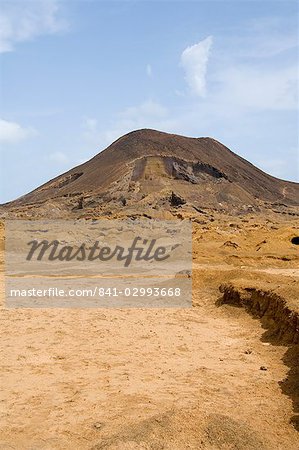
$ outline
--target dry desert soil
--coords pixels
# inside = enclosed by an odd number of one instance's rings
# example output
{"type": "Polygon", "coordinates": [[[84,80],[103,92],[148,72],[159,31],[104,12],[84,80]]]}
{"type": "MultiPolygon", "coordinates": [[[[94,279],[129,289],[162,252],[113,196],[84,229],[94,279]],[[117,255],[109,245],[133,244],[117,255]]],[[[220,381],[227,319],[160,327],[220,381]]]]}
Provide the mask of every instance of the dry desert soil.
{"type": "MultiPolygon", "coordinates": [[[[222,449],[257,450],[268,449],[295,450],[299,449],[298,296],[298,248],[290,242],[298,233],[298,220],[276,215],[271,216],[217,217],[207,224],[193,223],[193,307],[183,309],[6,309],[4,303],[0,313],[1,323],[1,449],[48,450],[57,449],[172,449],[222,449]]],[[[3,281],[4,224],[1,228],[1,276],[3,281]]],[[[4,286],[2,282],[2,298],[4,302],[4,286]]]]}

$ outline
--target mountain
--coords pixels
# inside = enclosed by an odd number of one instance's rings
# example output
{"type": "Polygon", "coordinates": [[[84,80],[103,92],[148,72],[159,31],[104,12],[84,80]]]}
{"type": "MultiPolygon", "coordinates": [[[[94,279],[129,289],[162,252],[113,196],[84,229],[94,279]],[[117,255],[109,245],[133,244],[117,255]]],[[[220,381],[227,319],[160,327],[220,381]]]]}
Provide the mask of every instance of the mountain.
{"type": "Polygon", "coordinates": [[[150,211],[169,210],[180,208],[203,212],[203,210],[216,210],[237,214],[268,209],[280,212],[295,214],[299,205],[299,184],[275,178],[267,174],[233,152],[213,138],[192,138],[146,129],[131,132],[118,139],[107,148],[88,161],[51,180],[24,196],[1,207],[2,212],[13,212],[20,217],[52,214],[56,217],[111,214],[124,210],[146,212],[150,215],[150,211]]]}

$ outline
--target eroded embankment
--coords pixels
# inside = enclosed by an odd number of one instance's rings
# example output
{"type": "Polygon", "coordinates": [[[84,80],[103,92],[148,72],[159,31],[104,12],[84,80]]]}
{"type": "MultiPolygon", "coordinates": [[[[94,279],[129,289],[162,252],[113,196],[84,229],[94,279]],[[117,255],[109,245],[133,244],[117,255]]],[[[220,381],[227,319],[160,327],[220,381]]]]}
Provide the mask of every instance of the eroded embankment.
{"type": "Polygon", "coordinates": [[[289,306],[288,301],[281,295],[271,290],[266,290],[254,287],[242,287],[231,284],[223,284],[218,288],[223,295],[217,304],[229,304],[237,306],[243,306],[249,312],[255,316],[260,318],[264,327],[268,329],[272,336],[277,338],[281,343],[292,344],[299,344],[299,313],[289,306]]]}
{"type": "Polygon", "coordinates": [[[247,287],[231,284],[222,284],[219,289],[224,295],[217,301],[217,305],[228,304],[241,307],[242,306],[255,317],[260,318],[263,326],[267,330],[262,339],[276,345],[287,345],[288,348],[283,358],[283,362],[289,369],[288,376],[279,382],[282,392],[290,397],[293,403],[294,414],[290,421],[299,433],[299,317],[297,301],[298,293],[294,290],[288,293],[285,298],[283,294],[261,288],[247,286],[247,287]]]}

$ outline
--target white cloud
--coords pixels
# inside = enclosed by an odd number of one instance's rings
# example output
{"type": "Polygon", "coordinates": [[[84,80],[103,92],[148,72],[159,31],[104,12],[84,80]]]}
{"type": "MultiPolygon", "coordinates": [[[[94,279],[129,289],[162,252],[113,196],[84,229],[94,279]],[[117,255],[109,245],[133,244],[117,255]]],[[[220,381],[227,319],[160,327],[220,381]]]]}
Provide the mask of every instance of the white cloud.
{"type": "Polygon", "coordinates": [[[147,76],[150,78],[151,76],[152,78],[152,66],[149,64],[147,64],[146,69],[147,76]]]}
{"type": "Polygon", "coordinates": [[[173,127],[173,124],[169,118],[168,111],[164,106],[159,103],[152,100],[147,100],[139,105],[129,107],[118,113],[115,118],[112,126],[108,127],[104,130],[100,127],[97,120],[93,118],[84,119],[83,126],[83,137],[92,145],[101,146],[105,146],[112,143],[116,139],[125,134],[133,130],[144,128],[150,128],[159,129],[167,131],[171,131],[173,127]]]}
{"type": "Polygon", "coordinates": [[[15,144],[37,135],[37,131],[30,127],[23,127],[17,123],[9,121],[0,118],[0,144],[15,144]]]}
{"type": "Polygon", "coordinates": [[[147,128],[171,130],[171,125],[168,118],[168,109],[159,103],[152,100],[148,100],[139,105],[126,108],[118,114],[118,119],[115,121],[114,126],[103,134],[104,140],[109,143],[121,136],[133,130],[147,128]]]}
{"type": "MultiPolygon", "coordinates": [[[[212,103],[215,110],[214,114],[218,114],[219,110],[224,110],[225,115],[237,112],[238,115],[244,110],[251,109],[252,111],[271,110],[275,111],[282,110],[293,110],[298,108],[298,67],[288,61],[279,63],[283,51],[294,49],[296,45],[294,35],[290,33],[286,36],[276,35],[247,37],[243,39],[230,37],[222,42],[220,42],[215,50],[215,63],[209,76],[210,92],[206,101],[198,104],[198,109],[204,105],[209,108],[212,103]],[[275,57],[277,62],[272,62],[275,57]]],[[[206,71],[213,38],[210,36],[197,44],[186,48],[181,56],[181,64],[185,71],[185,80],[193,93],[202,98],[206,96],[206,71]]]]}
{"type": "Polygon", "coordinates": [[[138,122],[139,121],[143,122],[149,120],[163,118],[167,115],[167,109],[160,104],[151,100],[149,100],[139,105],[127,108],[119,114],[122,118],[138,122]]]}
{"type": "Polygon", "coordinates": [[[281,156],[273,156],[270,158],[266,158],[261,154],[256,157],[256,164],[260,167],[265,171],[276,177],[287,180],[293,173],[293,180],[299,182],[299,159],[298,148],[293,148],[287,147],[281,156]],[[292,167],[292,172],[291,172],[290,168],[292,167]]]}
{"type": "Polygon", "coordinates": [[[96,119],[87,117],[83,121],[83,134],[84,138],[88,141],[93,141],[95,137],[98,133],[98,122],[96,119]]]}
{"type": "Polygon", "coordinates": [[[298,78],[297,67],[293,66],[273,69],[269,68],[264,68],[254,64],[248,65],[235,65],[225,68],[219,73],[215,75],[219,82],[220,90],[215,94],[218,98],[218,102],[229,104],[232,106],[237,106],[259,110],[290,110],[298,108],[298,78]]]}
{"type": "Polygon", "coordinates": [[[5,52],[12,51],[15,45],[20,42],[32,40],[38,36],[46,34],[54,34],[67,29],[67,22],[58,17],[59,9],[59,2],[56,0],[28,0],[25,2],[12,0],[1,2],[0,23],[0,53],[5,52]]]}
{"type": "Polygon", "coordinates": [[[262,39],[258,36],[251,39],[251,45],[248,49],[245,55],[243,51],[243,57],[245,56],[255,58],[264,58],[273,57],[281,54],[287,51],[295,49],[298,45],[298,39],[296,34],[286,32],[284,36],[280,35],[274,35],[268,38],[262,39]]]}
{"type": "Polygon", "coordinates": [[[192,92],[201,97],[204,97],[206,94],[206,74],[208,61],[213,40],[213,36],[208,36],[208,37],[196,44],[192,46],[187,47],[183,52],[181,56],[181,64],[184,69],[185,73],[185,79],[189,86],[192,92]]]}

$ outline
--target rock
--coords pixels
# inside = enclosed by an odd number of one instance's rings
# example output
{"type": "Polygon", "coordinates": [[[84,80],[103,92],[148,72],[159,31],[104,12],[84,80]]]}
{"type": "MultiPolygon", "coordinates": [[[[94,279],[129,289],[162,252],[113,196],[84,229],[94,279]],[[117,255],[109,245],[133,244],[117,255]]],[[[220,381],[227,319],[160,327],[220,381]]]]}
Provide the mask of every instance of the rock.
{"type": "Polygon", "coordinates": [[[186,201],[184,199],[173,192],[172,191],[170,198],[170,204],[175,207],[180,206],[186,203],[186,201]]]}
{"type": "Polygon", "coordinates": [[[93,428],[94,428],[98,430],[102,429],[104,425],[104,423],[102,422],[97,422],[93,424],[93,428]]]}

